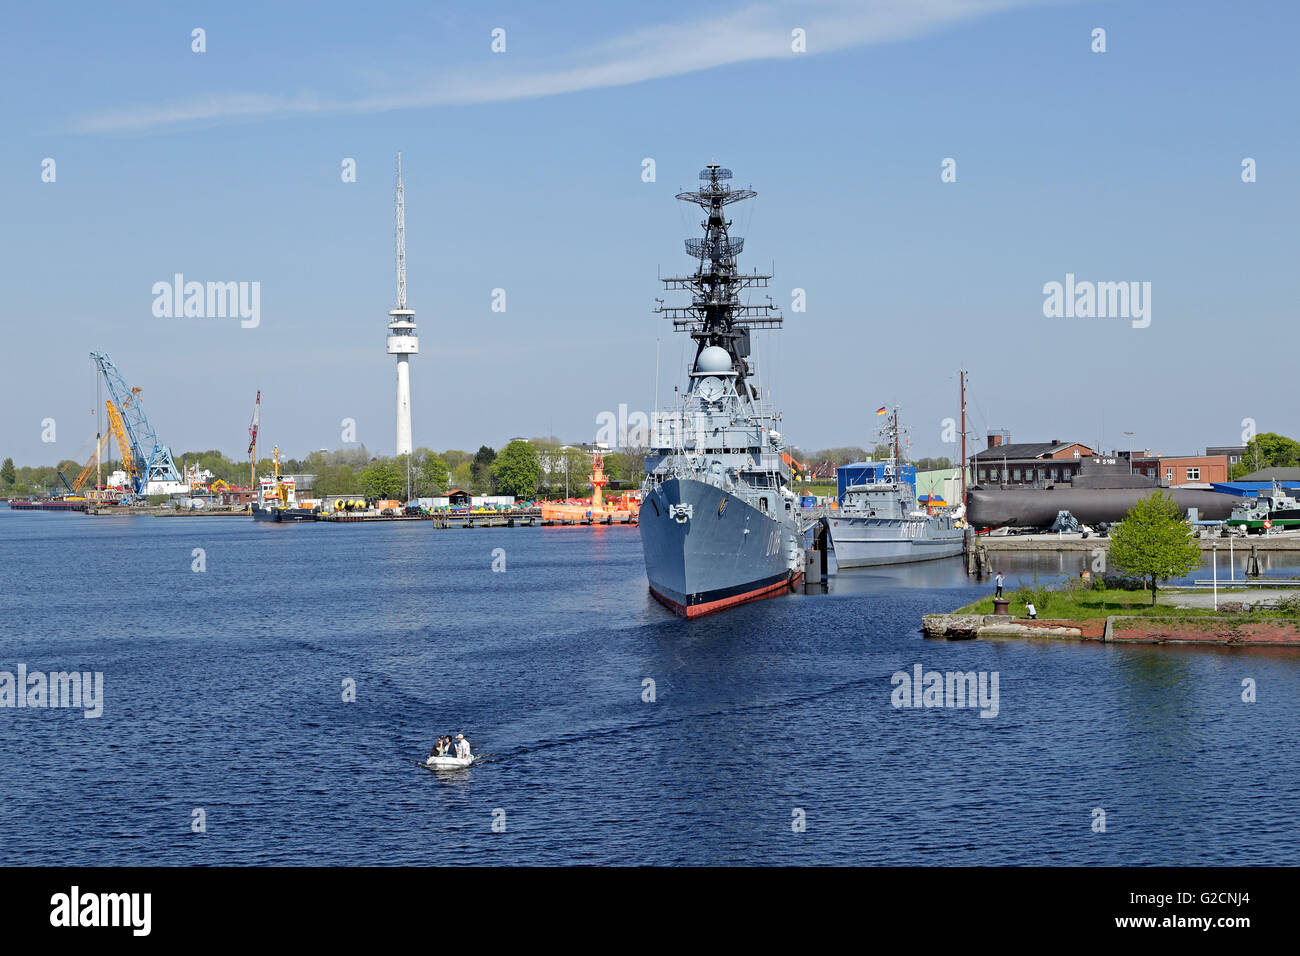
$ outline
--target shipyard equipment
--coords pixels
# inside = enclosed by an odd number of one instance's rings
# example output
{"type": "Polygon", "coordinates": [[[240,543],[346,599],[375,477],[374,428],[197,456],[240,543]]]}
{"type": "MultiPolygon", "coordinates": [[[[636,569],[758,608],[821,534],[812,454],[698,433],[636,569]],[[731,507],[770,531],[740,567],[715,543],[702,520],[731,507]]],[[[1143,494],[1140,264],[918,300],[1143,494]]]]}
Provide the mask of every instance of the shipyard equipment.
{"type": "Polygon", "coordinates": [[[257,441],[260,425],[260,390],[258,390],[256,397],[252,418],[248,429],[250,438],[248,452],[250,459],[250,489],[257,488],[256,473],[256,451],[257,441]]]}
{"type": "Polygon", "coordinates": [[[134,456],[130,454],[130,439],[126,432],[121,414],[111,400],[106,400],[105,405],[111,433],[117,444],[123,471],[127,474],[128,487],[134,487],[136,474],[134,456]]]}
{"type": "Polygon", "coordinates": [[[138,389],[131,389],[105,353],[90,353],[98,367],[111,397],[109,408],[110,421],[129,480],[130,492],[137,497],[147,495],[151,482],[183,482],[175,465],[169,448],[161,443],[143,408],[138,389]]]}
{"type": "Polygon", "coordinates": [[[79,493],[86,483],[95,465],[107,447],[109,437],[108,433],[103,433],[99,438],[94,451],[71,486],[74,494],[79,493]]]}

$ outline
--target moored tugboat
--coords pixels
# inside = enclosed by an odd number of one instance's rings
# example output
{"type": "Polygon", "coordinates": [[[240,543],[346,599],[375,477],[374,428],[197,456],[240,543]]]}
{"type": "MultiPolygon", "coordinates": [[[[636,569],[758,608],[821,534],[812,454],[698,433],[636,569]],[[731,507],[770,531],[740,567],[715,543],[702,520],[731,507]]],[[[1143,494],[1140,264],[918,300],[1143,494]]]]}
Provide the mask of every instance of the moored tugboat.
{"type": "Polygon", "coordinates": [[[258,501],[251,506],[250,513],[255,520],[274,522],[297,521],[316,521],[319,513],[319,508],[300,506],[297,500],[295,482],[294,478],[281,476],[279,471],[280,463],[277,445],[273,453],[274,472],[272,476],[260,478],[258,501]]]}

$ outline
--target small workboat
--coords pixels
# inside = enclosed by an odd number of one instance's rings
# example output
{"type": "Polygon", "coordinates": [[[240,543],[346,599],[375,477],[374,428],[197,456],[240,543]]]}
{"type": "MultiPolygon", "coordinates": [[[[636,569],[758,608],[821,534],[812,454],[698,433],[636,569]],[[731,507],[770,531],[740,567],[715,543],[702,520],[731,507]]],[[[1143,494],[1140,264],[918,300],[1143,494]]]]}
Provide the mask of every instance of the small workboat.
{"type": "Polygon", "coordinates": [[[427,760],[425,766],[431,769],[440,770],[461,769],[469,767],[476,759],[473,755],[464,758],[447,755],[443,756],[431,755],[427,760]]]}

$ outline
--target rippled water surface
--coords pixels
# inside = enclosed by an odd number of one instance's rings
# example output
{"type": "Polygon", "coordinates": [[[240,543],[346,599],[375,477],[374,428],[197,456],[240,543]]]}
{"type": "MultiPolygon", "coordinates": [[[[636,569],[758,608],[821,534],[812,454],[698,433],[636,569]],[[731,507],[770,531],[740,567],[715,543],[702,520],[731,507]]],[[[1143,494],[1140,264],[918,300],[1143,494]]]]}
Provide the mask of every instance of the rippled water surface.
{"type": "MultiPolygon", "coordinates": [[[[544,864],[557,863],[730,864],[1300,863],[1294,808],[1300,797],[1300,652],[1029,642],[927,642],[917,633],[922,612],[954,609],[986,589],[963,576],[960,561],[841,575],[830,595],[781,597],[687,624],[649,600],[635,528],[436,530],[426,523],[278,526],[224,518],[130,519],[0,512],[0,669],[103,671],[106,703],[99,720],[68,710],[0,709],[0,862],[8,864],[544,864]],[[918,664],[928,669],[998,672],[999,713],[988,720],[972,709],[894,709],[890,675],[918,664]],[[414,765],[440,733],[463,731],[493,763],[438,776],[414,765]],[[1256,681],[1258,702],[1242,703],[1242,679],[1256,681]],[[190,832],[193,809],[205,810],[207,833],[190,832]],[[1093,808],[1105,809],[1106,833],[1092,832],[1093,808]],[[494,548],[505,548],[506,571],[491,571],[494,548]],[[344,680],[356,680],[356,703],[341,700],[344,680]],[[204,549],[206,571],[193,572],[194,548],[204,549]],[[644,679],[654,680],[655,702],[643,702],[644,679]]],[[[1054,556],[1019,560],[1012,577],[1075,572],[1054,556]]]]}

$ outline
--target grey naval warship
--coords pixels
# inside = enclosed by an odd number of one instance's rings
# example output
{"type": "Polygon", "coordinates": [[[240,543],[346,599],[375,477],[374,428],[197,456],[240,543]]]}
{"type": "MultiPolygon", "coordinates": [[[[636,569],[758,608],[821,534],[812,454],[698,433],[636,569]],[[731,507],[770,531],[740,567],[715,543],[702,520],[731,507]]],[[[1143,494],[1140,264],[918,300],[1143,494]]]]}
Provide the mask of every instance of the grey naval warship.
{"type": "Polygon", "coordinates": [[[935,513],[919,508],[916,496],[915,469],[901,463],[898,410],[896,406],[881,432],[891,456],[885,462],[847,466],[857,478],[843,490],[838,510],[829,519],[831,539],[838,568],[870,567],[914,562],[961,555],[964,549],[964,524],[961,510],[935,513]]]}
{"type": "Polygon", "coordinates": [[[712,163],[700,173],[699,190],[680,193],[676,198],[704,209],[703,238],[685,239],[686,252],[700,263],[693,275],[661,279],[666,290],[689,292],[692,304],[675,307],[660,304],[656,310],[696,342],[685,391],[677,391],[672,411],[655,415],[638,522],[651,595],[676,613],[689,619],[786,592],[802,579],[804,552],[802,519],[790,482],[790,459],[776,425],[779,419],[759,388],[757,363],[751,356],[750,330],[779,328],[783,320],[775,304],[741,304],[740,291],[767,287],[772,276],[739,272],[735,263],[745,240],[730,236],[726,206],[756,196],[754,190],[730,187],[731,171],[712,163]]]}

